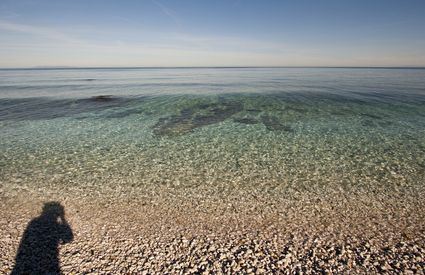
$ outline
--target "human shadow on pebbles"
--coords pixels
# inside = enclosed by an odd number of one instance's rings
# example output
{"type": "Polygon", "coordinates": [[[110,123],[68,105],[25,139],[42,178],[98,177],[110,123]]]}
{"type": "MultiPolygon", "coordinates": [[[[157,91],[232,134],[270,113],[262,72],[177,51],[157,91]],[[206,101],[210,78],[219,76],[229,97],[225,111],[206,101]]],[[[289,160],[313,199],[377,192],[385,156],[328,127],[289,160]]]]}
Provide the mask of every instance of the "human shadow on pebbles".
{"type": "Polygon", "coordinates": [[[59,259],[59,245],[73,241],[73,232],[65,217],[64,207],[59,202],[49,202],[44,205],[41,215],[35,218],[28,224],[20,243],[15,260],[15,265],[11,275],[24,274],[61,274],[59,259]]]}

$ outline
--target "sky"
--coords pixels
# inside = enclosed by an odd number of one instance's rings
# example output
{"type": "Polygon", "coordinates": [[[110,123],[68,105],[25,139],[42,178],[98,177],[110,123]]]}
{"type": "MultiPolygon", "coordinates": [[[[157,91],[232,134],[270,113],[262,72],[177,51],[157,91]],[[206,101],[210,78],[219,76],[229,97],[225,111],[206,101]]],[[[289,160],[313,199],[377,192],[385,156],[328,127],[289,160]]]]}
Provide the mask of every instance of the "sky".
{"type": "Polygon", "coordinates": [[[71,66],[75,67],[192,66],[425,66],[425,0],[301,0],[288,1],[282,0],[271,1],[263,0],[133,0],[0,0],[0,68],[71,66]]]}

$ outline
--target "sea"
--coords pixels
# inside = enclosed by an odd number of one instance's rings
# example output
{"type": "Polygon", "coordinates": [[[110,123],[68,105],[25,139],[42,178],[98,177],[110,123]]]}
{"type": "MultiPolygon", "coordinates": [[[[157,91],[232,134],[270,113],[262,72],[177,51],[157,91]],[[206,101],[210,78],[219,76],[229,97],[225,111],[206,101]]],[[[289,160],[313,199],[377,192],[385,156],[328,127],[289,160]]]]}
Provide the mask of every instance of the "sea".
{"type": "Polygon", "coordinates": [[[294,190],[320,191],[325,189],[360,190],[411,190],[423,188],[425,176],[425,69],[419,68],[56,68],[34,69],[0,69],[0,186],[33,189],[63,186],[78,189],[112,186],[116,188],[149,188],[160,186],[170,189],[190,190],[199,187],[218,195],[248,188],[264,193],[282,196],[294,190]]]}

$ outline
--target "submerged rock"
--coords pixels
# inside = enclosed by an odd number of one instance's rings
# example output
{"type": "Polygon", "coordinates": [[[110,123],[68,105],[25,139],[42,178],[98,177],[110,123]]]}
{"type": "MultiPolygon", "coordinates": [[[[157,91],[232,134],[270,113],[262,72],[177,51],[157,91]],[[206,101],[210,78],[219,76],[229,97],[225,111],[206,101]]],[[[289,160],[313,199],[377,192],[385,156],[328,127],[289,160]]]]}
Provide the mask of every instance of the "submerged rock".
{"type": "Polygon", "coordinates": [[[39,120],[46,120],[64,117],[70,117],[74,116],[78,119],[93,117],[92,114],[101,112],[111,108],[126,108],[130,102],[137,102],[141,100],[141,98],[128,98],[109,95],[100,95],[91,97],[72,99],[58,99],[38,97],[39,98],[6,99],[0,99],[0,121],[9,120],[19,121],[26,120],[30,121],[39,120]]]}
{"type": "Polygon", "coordinates": [[[293,132],[293,129],[289,126],[281,123],[276,117],[267,115],[265,115],[261,117],[262,122],[266,127],[268,130],[273,131],[280,131],[293,132]]]}
{"type": "Polygon", "coordinates": [[[233,115],[243,110],[242,104],[237,102],[226,102],[222,103],[209,104],[210,106],[202,108],[200,112],[194,114],[193,121],[196,125],[202,126],[217,123],[223,121],[233,115]]]}
{"type": "Polygon", "coordinates": [[[167,118],[161,118],[153,127],[153,131],[155,135],[162,136],[174,136],[183,134],[187,133],[191,131],[196,127],[192,122],[190,119],[186,119],[184,115],[175,115],[167,118]]]}
{"type": "Polygon", "coordinates": [[[90,98],[91,101],[100,102],[108,102],[118,99],[116,98],[111,95],[97,95],[99,96],[94,96],[90,98]]]}
{"type": "Polygon", "coordinates": [[[258,124],[259,122],[259,121],[253,118],[247,117],[243,118],[235,118],[234,121],[235,122],[243,124],[258,124]]]}
{"type": "Polygon", "coordinates": [[[135,114],[143,114],[144,112],[143,110],[137,109],[130,109],[126,110],[122,110],[114,112],[108,115],[106,115],[106,118],[122,118],[135,114]]]}
{"type": "Polygon", "coordinates": [[[243,110],[243,105],[239,102],[215,102],[209,103],[196,104],[188,108],[182,109],[179,115],[173,115],[169,117],[161,118],[153,127],[154,134],[161,136],[174,136],[188,133],[197,128],[221,122],[235,114],[243,110]]]}

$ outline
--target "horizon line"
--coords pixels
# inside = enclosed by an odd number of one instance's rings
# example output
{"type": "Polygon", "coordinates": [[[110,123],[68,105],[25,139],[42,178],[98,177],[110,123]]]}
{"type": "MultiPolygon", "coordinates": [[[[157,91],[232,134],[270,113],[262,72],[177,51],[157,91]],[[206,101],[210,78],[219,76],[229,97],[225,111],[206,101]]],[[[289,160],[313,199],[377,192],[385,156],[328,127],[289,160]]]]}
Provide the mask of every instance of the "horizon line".
{"type": "Polygon", "coordinates": [[[257,69],[265,68],[263,69],[272,68],[311,68],[348,69],[425,69],[425,65],[423,66],[43,66],[21,67],[0,67],[0,70],[66,70],[89,69],[210,69],[248,69],[253,68],[251,69],[259,68],[257,69]]]}

